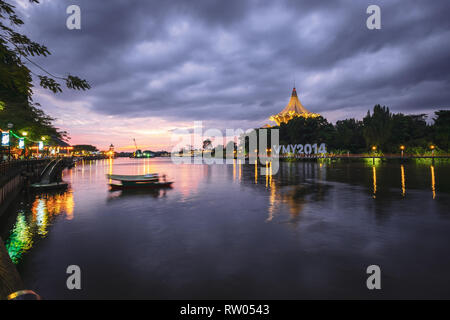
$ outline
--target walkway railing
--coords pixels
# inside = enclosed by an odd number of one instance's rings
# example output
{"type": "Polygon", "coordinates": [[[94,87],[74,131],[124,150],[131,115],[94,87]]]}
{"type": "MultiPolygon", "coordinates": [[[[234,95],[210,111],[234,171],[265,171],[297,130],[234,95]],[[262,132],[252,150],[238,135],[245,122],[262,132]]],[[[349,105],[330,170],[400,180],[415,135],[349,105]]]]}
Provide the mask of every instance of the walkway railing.
{"type": "Polygon", "coordinates": [[[0,216],[5,212],[9,204],[27,182],[37,176],[45,165],[51,159],[41,159],[37,160],[14,160],[0,163],[0,216]]]}
{"type": "Polygon", "coordinates": [[[15,172],[19,170],[22,170],[29,169],[50,161],[50,159],[38,159],[34,160],[16,160],[0,162],[0,181],[2,177],[8,176],[15,172]]]}
{"type": "Polygon", "coordinates": [[[404,154],[403,156],[400,154],[385,154],[381,155],[359,154],[312,154],[308,155],[302,154],[280,154],[279,157],[282,158],[287,158],[310,159],[317,159],[321,158],[330,159],[346,159],[350,158],[357,159],[370,158],[397,159],[441,159],[450,158],[450,154],[433,155],[424,155],[404,154]]]}

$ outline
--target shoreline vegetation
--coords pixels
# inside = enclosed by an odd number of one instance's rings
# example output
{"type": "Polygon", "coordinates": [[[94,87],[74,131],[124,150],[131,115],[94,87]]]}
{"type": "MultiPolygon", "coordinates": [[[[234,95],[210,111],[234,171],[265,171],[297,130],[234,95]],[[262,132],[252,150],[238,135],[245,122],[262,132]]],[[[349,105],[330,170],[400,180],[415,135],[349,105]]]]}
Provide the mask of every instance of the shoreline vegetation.
{"type": "Polygon", "coordinates": [[[321,116],[315,117],[296,117],[287,122],[280,125],[267,128],[258,128],[239,137],[239,143],[230,140],[226,145],[218,145],[213,147],[211,139],[204,140],[201,149],[195,149],[192,145],[175,152],[174,155],[192,157],[196,156],[216,158],[216,153],[229,158],[244,158],[257,153],[261,156],[274,154],[272,148],[278,147],[275,152],[279,155],[280,159],[302,160],[316,158],[388,158],[412,158],[416,157],[445,158],[450,155],[450,110],[436,110],[432,125],[427,123],[427,115],[423,114],[413,115],[407,115],[400,113],[391,113],[388,107],[375,105],[372,114],[368,111],[366,116],[361,120],[353,119],[338,120],[334,125],[321,116]],[[267,146],[267,150],[249,150],[250,137],[256,137],[256,145],[259,146],[259,130],[267,130],[267,146]],[[279,130],[279,141],[273,145],[270,139],[272,135],[270,130],[279,130]],[[291,152],[280,153],[280,146],[287,146],[291,152]],[[326,152],[320,151],[319,146],[326,145],[326,152]],[[316,150],[315,152],[301,153],[304,145],[304,150],[316,150]],[[294,147],[301,147],[298,153],[294,147]]]}
{"type": "MultiPolygon", "coordinates": [[[[279,129],[279,145],[293,145],[297,143],[325,143],[328,153],[336,155],[360,154],[374,156],[382,156],[389,154],[399,154],[419,156],[433,156],[450,154],[450,110],[441,110],[435,111],[435,116],[432,124],[427,124],[427,114],[409,115],[398,113],[391,113],[388,107],[375,105],[371,114],[369,110],[366,115],[361,121],[353,118],[338,121],[334,125],[321,116],[313,118],[296,117],[288,122],[268,129],[279,129]]],[[[244,152],[248,153],[248,137],[242,137],[241,144],[245,141],[246,148],[244,152]]],[[[255,129],[257,136],[260,129],[255,129]]]]}

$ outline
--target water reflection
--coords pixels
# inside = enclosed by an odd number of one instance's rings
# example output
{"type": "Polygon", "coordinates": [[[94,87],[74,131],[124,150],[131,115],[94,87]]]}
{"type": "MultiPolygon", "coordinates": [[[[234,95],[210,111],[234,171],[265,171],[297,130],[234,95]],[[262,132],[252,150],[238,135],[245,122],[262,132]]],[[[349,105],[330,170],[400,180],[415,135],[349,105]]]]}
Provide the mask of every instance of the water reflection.
{"type": "Polygon", "coordinates": [[[431,170],[431,184],[433,199],[437,198],[436,197],[436,193],[435,180],[435,173],[434,166],[432,165],[430,166],[431,170]]]}
{"type": "Polygon", "coordinates": [[[238,160],[239,166],[239,181],[243,180],[242,179],[242,164],[241,160],[238,160]]]}
{"type": "MultiPolygon", "coordinates": [[[[268,197],[268,216],[265,221],[272,221],[278,211],[284,211],[280,208],[280,204],[287,205],[292,218],[297,217],[308,202],[311,194],[319,195],[321,190],[315,187],[321,185],[321,181],[333,180],[355,184],[370,185],[371,189],[370,194],[373,199],[381,198],[385,200],[396,197],[390,189],[394,188],[398,190],[398,183],[400,183],[401,189],[401,196],[406,197],[406,164],[387,164],[377,163],[368,165],[355,163],[343,163],[335,164],[323,162],[317,164],[311,163],[282,163],[279,171],[274,176],[272,169],[272,162],[266,162],[265,167],[265,189],[269,192],[268,197]],[[392,170],[396,170],[400,169],[400,181],[397,180],[398,174],[394,176],[392,170]],[[370,181],[364,181],[364,176],[370,172],[370,181]],[[312,182],[311,185],[305,184],[305,181],[312,182]],[[392,184],[396,180],[396,187],[392,184]],[[290,191],[285,190],[290,189],[286,186],[291,186],[290,191]],[[379,181],[380,175],[383,180],[379,181]]],[[[247,184],[251,181],[251,185],[257,187],[258,183],[258,168],[257,163],[250,165],[246,165],[252,169],[243,171],[242,183],[247,184]]],[[[436,179],[435,166],[430,165],[432,197],[436,200],[436,179]]],[[[416,176],[409,175],[409,188],[422,188],[416,184],[425,181],[416,176]]],[[[417,176],[418,169],[414,169],[417,176]]],[[[408,166],[411,171],[414,167],[408,166]]]]}
{"type": "Polygon", "coordinates": [[[406,189],[405,176],[405,171],[403,163],[401,166],[401,182],[402,192],[402,196],[404,197],[406,193],[406,189]]]}
{"type": "Polygon", "coordinates": [[[31,215],[27,214],[25,209],[19,211],[14,225],[11,230],[9,236],[6,240],[5,245],[13,262],[17,264],[25,253],[31,249],[36,241],[46,237],[49,231],[49,228],[55,217],[64,214],[67,220],[73,220],[74,202],[72,191],[68,191],[63,193],[57,193],[40,195],[36,196],[31,205],[31,215]]]}
{"type": "Polygon", "coordinates": [[[144,197],[163,198],[167,196],[167,193],[173,188],[164,188],[160,189],[125,189],[118,191],[113,191],[109,194],[107,199],[108,201],[112,201],[123,198],[142,197],[144,197]]]}
{"type": "Polygon", "coordinates": [[[299,165],[294,163],[287,163],[281,164],[277,173],[273,175],[273,162],[266,161],[264,168],[265,184],[261,185],[258,184],[258,167],[257,163],[253,164],[244,165],[242,171],[242,184],[261,191],[266,194],[268,199],[267,208],[267,214],[266,222],[270,222],[274,220],[278,213],[289,212],[289,222],[296,224],[299,220],[302,212],[308,203],[324,200],[327,192],[332,186],[326,184],[321,182],[326,177],[326,173],[321,171],[322,166],[317,166],[313,163],[299,165]]]}
{"type": "Polygon", "coordinates": [[[254,164],[255,174],[255,184],[258,184],[258,160],[255,160],[254,164]]]}
{"type": "Polygon", "coordinates": [[[14,226],[4,238],[15,264],[33,247],[33,259],[23,259],[20,268],[26,284],[38,284],[39,292],[50,298],[65,298],[69,293],[61,284],[66,280],[63,273],[57,278],[69,261],[79,261],[80,265],[86,265],[92,280],[81,298],[130,298],[129,291],[134,294],[133,298],[307,298],[318,292],[334,292],[330,297],[353,297],[363,289],[360,281],[352,282],[347,280],[362,271],[360,266],[375,260],[382,265],[398,265],[397,282],[406,284],[400,293],[410,292],[409,284],[418,281],[426,271],[436,277],[416,288],[419,294],[439,285],[448,272],[450,261],[447,257],[450,221],[448,214],[450,166],[439,164],[392,163],[322,162],[281,163],[276,173],[272,163],[247,164],[236,160],[230,165],[173,165],[169,159],[107,159],[93,163],[80,163],[64,177],[71,180],[76,197],[76,223],[67,223],[66,219],[74,219],[72,194],[49,195],[26,199],[14,216],[14,226]],[[167,173],[175,183],[172,190],[126,190],[109,193],[105,173],[136,174],[150,172],[167,173]],[[45,245],[36,246],[36,241],[45,237],[45,245]],[[224,282],[234,290],[224,293],[224,282]],[[421,264],[413,264],[418,253],[421,257],[421,264]],[[406,197],[406,172],[408,172],[408,197],[406,197]],[[441,257],[439,264],[435,264],[437,254],[441,257]],[[39,268],[32,262],[39,261],[39,268]],[[428,237],[416,237],[425,233],[428,237]],[[327,281],[321,281],[324,274],[327,281]]]}
{"type": "MultiPolygon", "coordinates": [[[[111,156],[108,160],[108,172],[109,176],[113,174],[113,159],[111,156]]],[[[108,182],[110,184],[112,184],[112,179],[110,178],[108,182]]]]}
{"type": "Polygon", "coordinates": [[[376,198],[377,188],[377,180],[376,167],[374,164],[372,167],[373,183],[373,196],[374,200],[376,198]]]}
{"type": "Polygon", "coordinates": [[[289,213],[289,219],[290,223],[297,224],[301,216],[302,211],[305,209],[307,204],[310,203],[320,201],[325,201],[328,191],[333,187],[329,185],[320,183],[302,183],[297,185],[285,186],[281,187],[274,182],[271,186],[269,198],[268,218],[265,220],[269,222],[273,220],[276,214],[284,212],[283,208],[287,209],[289,213]]]}

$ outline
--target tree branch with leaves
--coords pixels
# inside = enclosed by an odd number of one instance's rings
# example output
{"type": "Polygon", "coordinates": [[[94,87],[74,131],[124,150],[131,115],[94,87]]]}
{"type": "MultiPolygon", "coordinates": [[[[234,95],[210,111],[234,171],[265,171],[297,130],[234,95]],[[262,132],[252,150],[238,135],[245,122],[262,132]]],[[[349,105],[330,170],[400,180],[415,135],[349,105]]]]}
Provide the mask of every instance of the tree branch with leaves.
{"type": "MultiPolygon", "coordinates": [[[[5,87],[18,90],[22,93],[26,94],[31,101],[32,91],[32,74],[38,79],[40,86],[55,93],[62,92],[62,82],[67,88],[77,90],[85,90],[90,89],[89,83],[85,80],[70,74],[64,77],[57,76],[48,71],[43,67],[33,61],[33,57],[40,56],[47,57],[51,54],[47,47],[31,40],[27,36],[20,33],[15,30],[25,23],[16,15],[15,6],[4,0],[0,0],[0,81],[5,87]],[[15,67],[10,68],[11,64],[15,67]],[[33,72],[32,68],[37,69],[33,72]]],[[[38,4],[40,0],[29,0],[29,2],[38,4]]]]}

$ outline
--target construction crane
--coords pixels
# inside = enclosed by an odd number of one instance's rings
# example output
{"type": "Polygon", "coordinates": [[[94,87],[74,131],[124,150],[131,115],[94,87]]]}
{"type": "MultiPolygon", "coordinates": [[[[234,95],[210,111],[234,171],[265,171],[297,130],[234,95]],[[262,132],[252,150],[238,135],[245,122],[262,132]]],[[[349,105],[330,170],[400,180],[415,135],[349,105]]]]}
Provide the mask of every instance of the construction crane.
{"type": "Polygon", "coordinates": [[[136,151],[134,155],[135,158],[139,158],[142,157],[142,151],[138,149],[138,148],[135,138],[133,138],[134,143],[136,151]]]}

